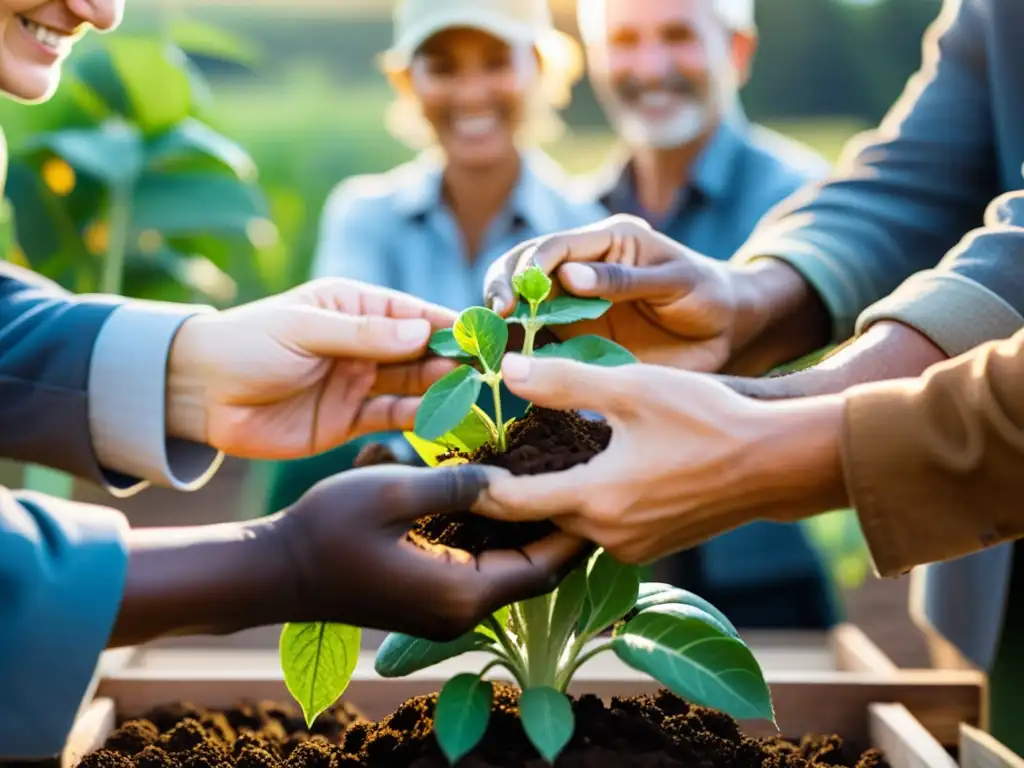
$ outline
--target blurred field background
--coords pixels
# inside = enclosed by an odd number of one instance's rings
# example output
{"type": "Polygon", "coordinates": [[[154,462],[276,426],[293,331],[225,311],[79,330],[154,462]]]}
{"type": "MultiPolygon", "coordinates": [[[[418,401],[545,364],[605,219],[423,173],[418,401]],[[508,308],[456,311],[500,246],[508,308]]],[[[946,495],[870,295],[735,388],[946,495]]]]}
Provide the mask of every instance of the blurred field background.
{"type": "MultiPolygon", "coordinates": [[[[254,186],[274,227],[225,226],[231,236],[251,241],[225,250],[214,240],[190,240],[187,246],[210,258],[201,269],[183,268],[172,248],[158,273],[142,281],[116,283],[126,293],[152,298],[208,301],[224,306],[286,289],[305,280],[316,240],[321,206],[332,186],[350,175],[386,170],[412,156],[383,129],[383,116],[392,95],[373,60],[390,42],[390,1],[378,0],[130,0],[124,25],[113,37],[96,36],[83,42],[68,63],[69,71],[112,42],[130,38],[176,44],[187,50],[193,90],[187,110],[250,155],[258,172],[254,186]]],[[[920,62],[920,36],[939,11],[940,0],[758,0],[761,47],[743,100],[749,117],[807,144],[834,161],[850,136],[876,124],[920,62]]],[[[880,582],[870,577],[857,529],[841,514],[816,519],[812,527],[846,590],[848,609],[899,661],[925,664],[906,618],[906,580],[880,582]]],[[[96,225],[111,209],[110,186],[98,187],[59,224],[47,217],[67,192],[50,195],[30,211],[21,197],[15,239],[33,239],[41,231],[64,228],[85,244],[50,254],[44,246],[11,243],[7,254],[77,290],[95,289],[99,282],[81,279],[78,261],[110,259],[108,238],[96,238],[96,225]]],[[[258,476],[243,462],[232,462],[200,496],[187,497],[157,490],[122,504],[136,525],[188,524],[249,516],[261,506],[258,476]]],[[[6,101],[0,104],[0,122],[15,157],[41,135],[95,124],[70,77],[52,102],[31,107],[6,101]]],[[[572,174],[597,168],[613,140],[586,82],[577,86],[572,107],[564,114],[569,132],[546,150],[572,174]]],[[[146,102],[148,115],[158,114],[180,84],[175,74],[124,63],[120,75],[135,106],[146,102]]],[[[575,34],[573,3],[553,0],[558,25],[575,34]]],[[[79,483],[75,495],[108,504],[112,501],[79,483]]],[[[28,169],[46,176],[40,165],[28,169]]]]}

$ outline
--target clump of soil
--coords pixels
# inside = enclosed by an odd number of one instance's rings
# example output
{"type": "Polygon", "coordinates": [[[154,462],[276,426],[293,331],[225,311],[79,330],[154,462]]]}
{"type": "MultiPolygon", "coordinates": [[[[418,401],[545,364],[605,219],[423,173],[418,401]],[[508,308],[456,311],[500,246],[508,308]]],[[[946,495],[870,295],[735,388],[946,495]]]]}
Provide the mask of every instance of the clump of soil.
{"type": "MultiPolygon", "coordinates": [[[[294,715],[278,715],[288,709],[265,704],[215,713],[185,705],[161,708],[141,719],[125,723],[100,750],[85,757],[80,768],[449,768],[434,736],[432,719],[437,694],[410,699],[383,721],[368,723],[352,710],[343,707],[321,718],[310,735],[294,715]]],[[[745,737],[734,720],[719,712],[691,705],[665,690],[653,697],[615,698],[609,707],[596,697],[585,696],[573,701],[576,723],[574,736],[555,764],[556,768],[814,768],[821,766],[852,768],[891,768],[878,750],[859,751],[836,737],[806,737],[798,743],[745,737]]],[[[529,742],[517,716],[518,690],[502,683],[494,683],[494,707],[483,743],[459,764],[459,768],[541,768],[546,765],[529,742]]]]}
{"type": "MultiPolygon", "coordinates": [[[[511,424],[507,433],[507,451],[501,452],[488,443],[470,454],[454,452],[442,458],[462,457],[473,463],[500,467],[518,476],[565,471],[577,465],[585,463],[607,448],[613,431],[606,423],[585,419],[575,413],[532,407],[525,417],[511,424]]],[[[518,549],[543,538],[555,531],[555,525],[546,521],[531,523],[509,523],[487,519],[470,513],[431,516],[417,522],[409,534],[413,541],[459,549],[475,554],[494,549],[518,549]]],[[[388,462],[389,451],[381,445],[364,447],[354,465],[360,467],[388,462]]]]}

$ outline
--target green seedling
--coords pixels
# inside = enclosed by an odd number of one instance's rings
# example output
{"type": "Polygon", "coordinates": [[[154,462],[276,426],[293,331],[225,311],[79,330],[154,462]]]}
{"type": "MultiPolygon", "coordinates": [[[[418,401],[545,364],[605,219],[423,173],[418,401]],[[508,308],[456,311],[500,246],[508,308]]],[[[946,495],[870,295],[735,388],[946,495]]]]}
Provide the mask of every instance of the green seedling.
{"type": "MultiPolygon", "coordinates": [[[[501,609],[469,633],[443,644],[400,634],[389,634],[376,655],[375,670],[385,678],[403,677],[469,652],[485,652],[492,657],[479,673],[456,675],[443,686],[434,713],[435,733],[442,751],[453,765],[477,746],[486,731],[492,704],[492,683],[485,678],[492,670],[504,669],[523,691],[518,707],[525,732],[544,760],[552,763],[570,741],[576,724],[566,691],[576,671],[600,652],[610,652],[692,703],[714,708],[740,719],[775,719],[770,694],[756,660],[727,618],[710,603],[687,591],[662,584],[640,584],[640,568],[623,565],[601,550],[568,577],[555,592],[501,609]]],[[[525,329],[523,353],[566,358],[607,367],[636,362],[627,350],[598,336],[583,336],[534,350],[535,335],[542,327],[598,318],[611,307],[609,302],[568,297],[549,298],[552,282],[534,267],[515,280],[514,288],[523,300],[509,321],[480,306],[464,311],[452,329],[435,334],[430,346],[435,353],[465,363],[429,389],[418,411],[415,432],[405,435],[429,467],[466,459],[446,458],[454,452],[468,454],[488,443],[505,451],[508,422],[503,424],[500,405],[501,364],[508,342],[508,323],[521,323],[525,329]],[[494,391],[496,419],[492,419],[475,404],[485,383],[494,391]]],[[[280,653],[286,684],[302,707],[308,724],[340,697],[349,684],[359,652],[360,629],[340,625],[300,624],[285,626],[280,653]]]]}
{"type": "Polygon", "coordinates": [[[553,282],[538,267],[532,267],[513,280],[513,287],[522,300],[513,316],[506,320],[487,308],[473,307],[462,312],[453,328],[437,332],[431,339],[430,348],[436,354],[464,362],[461,366],[434,384],[426,393],[418,410],[413,433],[405,435],[425,460],[454,451],[471,452],[489,441],[500,453],[507,449],[507,429],[510,423],[503,421],[501,405],[501,365],[508,344],[510,323],[524,326],[523,354],[541,357],[562,357],[596,365],[611,366],[635,362],[633,355],[620,345],[598,336],[583,336],[534,350],[536,334],[545,326],[561,325],[600,318],[612,305],[606,300],[559,297],[549,300],[553,282]],[[492,389],[495,420],[476,404],[484,385],[492,389]]]}
{"type": "Polygon", "coordinates": [[[776,721],[770,693],[756,659],[727,618],[710,603],[690,592],[664,584],[640,584],[640,568],[622,564],[600,550],[586,564],[571,574],[553,593],[504,608],[469,633],[452,642],[440,644],[399,634],[389,634],[379,649],[375,663],[376,672],[386,678],[404,677],[467,652],[485,652],[491,657],[478,674],[459,674],[443,686],[434,712],[434,731],[442,750],[452,766],[474,749],[486,733],[492,702],[492,683],[485,678],[493,669],[503,669],[522,690],[518,711],[525,732],[543,759],[552,764],[571,739],[575,728],[573,709],[565,693],[577,670],[600,653],[612,652],[626,664],[646,674],[689,702],[716,709],[739,719],[776,721]]]}

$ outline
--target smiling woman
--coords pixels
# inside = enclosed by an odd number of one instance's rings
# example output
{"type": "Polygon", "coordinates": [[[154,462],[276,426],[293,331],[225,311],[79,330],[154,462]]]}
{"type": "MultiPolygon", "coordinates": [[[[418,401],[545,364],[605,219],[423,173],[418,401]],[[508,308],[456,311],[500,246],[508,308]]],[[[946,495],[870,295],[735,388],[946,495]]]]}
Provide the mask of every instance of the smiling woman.
{"type": "Polygon", "coordinates": [[[48,98],[56,88],[60,78],[60,65],[70,52],[74,43],[90,27],[103,31],[114,28],[120,22],[123,12],[124,0],[4,0],[0,0],[0,89],[8,95],[24,101],[39,101],[48,98]]]}

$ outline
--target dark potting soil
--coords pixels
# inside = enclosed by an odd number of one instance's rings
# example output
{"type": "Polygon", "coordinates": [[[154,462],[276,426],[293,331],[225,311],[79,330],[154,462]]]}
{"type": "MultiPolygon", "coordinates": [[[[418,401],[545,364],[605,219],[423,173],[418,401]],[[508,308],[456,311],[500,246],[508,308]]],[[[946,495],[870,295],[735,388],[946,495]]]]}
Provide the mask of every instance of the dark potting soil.
{"type": "MultiPolygon", "coordinates": [[[[586,462],[608,447],[612,430],[606,423],[584,419],[579,414],[533,407],[524,417],[511,425],[507,433],[507,451],[499,452],[490,443],[469,454],[454,452],[442,458],[464,457],[470,462],[502,468],[517,476],[530,475],[563,471],[586,462]]],[[[517,549],[539,540],[555,531],[555,525],[546,521],[531,523],[510,523],[488,519],[469,513],[429,517],[417,522],[410,534],[412,540],[463,550],[475,554],[494,549],[517,549]]],[[[390,451],[380,445],[368,445],[360,452],[354,465],[358,467],[369,466],[395,460],[390,451]]]]}
{"type": "MultiPolygon", "coordinates": [[[[360,719],[355,711],[341,707],[321,717],[310,735],[293,709],[273,705],[243,706],[220,714],[187,705],[164,706],[141,719],[127,722],[109,738],[102,749],[85,757],[80,768],[449,768],[433,734],[432,716],[437,694],[410,699],[386,719],[373,724],[360,719]]],[[[555,768],[810,768],[824,766],[852,768],[890,768],[876,749],[861,753],[837,737],[806,737],[798,744],[780,739],[752,739],[742,735],[736,722],[722,713],[690,705],[667,691],[656,696],[613,699],[610,707],[591,695],[574,700],[576,727],[573,738],[555,763],[555,768]]],[[[545,765],[525,735],[517,715],[518,690],[504,684],[494,683],[494,706],[485,738],[479,747],[459,763],[459,768],[541,768],[545,765]]]]}

